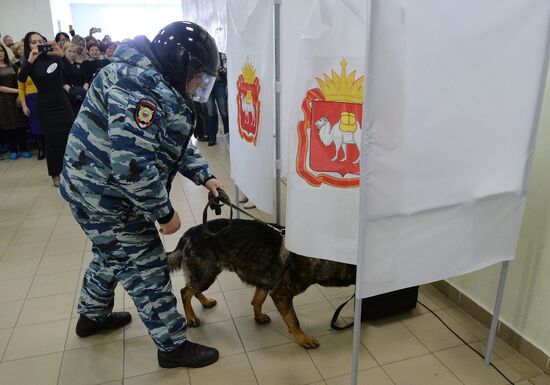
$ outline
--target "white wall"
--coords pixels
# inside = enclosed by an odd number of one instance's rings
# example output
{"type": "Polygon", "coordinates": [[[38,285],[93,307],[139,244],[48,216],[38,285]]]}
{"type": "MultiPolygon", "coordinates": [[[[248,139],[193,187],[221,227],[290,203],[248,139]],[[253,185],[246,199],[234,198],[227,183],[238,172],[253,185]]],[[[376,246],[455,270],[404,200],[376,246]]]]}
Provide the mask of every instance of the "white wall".
{"type": "MultiPolygon", "coordinates": [[[[501,320],[546,354],[550,354],[550,157],[550,88],[550,82],[547,81],[542,113],[529,183],[527,202],[515,260],[511,262],[501,311],[501,320]]],[[[449,280],[451,284],[492,313],[499,277],[501,264],[483,270],[449,280]]]]}
{"type": "Polygon", "coordinates": [[[53,40],[54,36],[54,31],[53,27],[49,0],[27,0],[9,1],[9,4],[3,4],[8,0],[2,0],[2,6],[0,12],[0,31],[3,35],[9,35],[13,37],[15,41],[22,40],[25,34],[30,31],[36,31],[53,40]]]}
{"type": "Polygon", "coordinates": [[[227,41],[227,32],[226,28],[227,20],[227,12],[225,0],[182,0],[183,20],[194,22],[207,30],[215,39],[219,51],[225,52],[227,41]]]}

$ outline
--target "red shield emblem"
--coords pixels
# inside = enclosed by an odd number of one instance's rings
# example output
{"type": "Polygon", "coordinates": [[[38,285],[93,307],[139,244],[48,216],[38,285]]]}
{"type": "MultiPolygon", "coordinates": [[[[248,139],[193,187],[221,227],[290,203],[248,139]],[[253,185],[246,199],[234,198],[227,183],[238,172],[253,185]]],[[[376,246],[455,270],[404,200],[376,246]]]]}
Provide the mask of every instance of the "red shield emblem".
{"type": "Polygon", "coordinates": [[[348,76],[345,68],[347,63],[343,59],[341,75],[332,72],[332,79],[325,74],[325,81],[317,78],[320,88],[309,89],[302,103],[302,110],[304,114],[304,120],[299,122],[297,128],[299,141],[296,162],[297,173],[312,186],[318,187],[323,183],[336,187],[348,188],[359,187],[361,135],[363,119],[363,108],[362,103],[364,88],[363,84],[364,76],[355,80],[355,70],[348,76]]]}
{"type": "Polygon", "coordinates": [[[260,80],[255,74],[255,70],[248,60],[242,67],[242,74],[239,75],[237,82],[237,101],[238,115],[237,113],[239,134],[242,139],[255,145],[259,134],[260,110],[260,102],[259,98],[260,90],[260,80]]]}

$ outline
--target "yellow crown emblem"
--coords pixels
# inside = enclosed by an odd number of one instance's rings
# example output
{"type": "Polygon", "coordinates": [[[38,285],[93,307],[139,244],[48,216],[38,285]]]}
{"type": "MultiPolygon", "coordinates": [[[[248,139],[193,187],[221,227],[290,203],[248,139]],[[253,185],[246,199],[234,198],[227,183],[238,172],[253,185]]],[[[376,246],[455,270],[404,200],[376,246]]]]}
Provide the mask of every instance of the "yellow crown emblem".
{"type": "Polygon", "coordinates": [[[340,76],[333,69],[331,72],[332,77],[330,77],[326,74],[324,74],[324,82],[321,78],[316,78],[317,81],[325,96],[326,101],[344,102],[361,104],[363,100],[364,88],[363,81],[364,83],[365,75],[355,80],[356,71],[354,70],[351,74],[347,75],[346,69],[347,63],[344,58],[340,63],[342,68],[340,76]]]}
{"type": "Polygon", "coordinates": [[[247,59],[243,66],[242,67],[242,72],[244,80],[245,83],[253,85],[255,81],[256,76],[255,73],[255,69],[250,62],[248,58],[247,59]]]}

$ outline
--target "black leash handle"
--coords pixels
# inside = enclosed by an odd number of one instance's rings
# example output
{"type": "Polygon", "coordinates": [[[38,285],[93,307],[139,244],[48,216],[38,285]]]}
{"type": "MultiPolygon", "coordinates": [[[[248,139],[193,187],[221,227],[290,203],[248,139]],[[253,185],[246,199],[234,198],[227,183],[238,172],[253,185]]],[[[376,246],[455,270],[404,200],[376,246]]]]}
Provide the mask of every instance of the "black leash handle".
{"type": "Polygon", "coordinates": [[[330,325],[332,329],[338,330],[342,330],[347,329],[353,326],[354,322],[352,322],[344,326],[340,326],[336,325],[336,323],[337,319],[340,314],[341,311],[346,304],[356,296],[352,295],[349,299],[340,305],[339,306],[335,311],[331,320],[331,321],[330,325]]]}
{"type": "Polygon", "coordinates": [[[214,197],[210,192],[208,198],[208,202],[205,207],[203,211],[203,227],[206,233],[211,236],[215,236],[220,235],[230,230],[233,217],[233,209],[229,198],[226,192],[222,189],[218,187],[218,197],[214,197]],[[209,228],[207,224],[208,220],[208,211],[209,209],[214,211],[216,215],[221,215],[222,212],[221,207],[225,204],[230,206],[230,215],[229,224],[218,232],[214,232],[209,228]]]}
{"type": "Polygon", "coordinates": [[[203,227],[206,233],[211,236],[216,236],[224,233],[230,230],[233,217],[233,209],[248,216],[256,221],[265,225],[279,232],[283,238],[285,235],[285,228],[278,228],[255,217],[232,203],[226,192],[222,188],[217,189],[219,196],[215,198],[210,192],[208,196],[209,200],[203,211],[203,227]],[[230,207],[230,217],[228,226],[217,232],[214,232],[210,230],[207,224],[208,220],[208,209],[214,210],[216,215],[221,215],[221,208],[224,204],[230,207]]]}

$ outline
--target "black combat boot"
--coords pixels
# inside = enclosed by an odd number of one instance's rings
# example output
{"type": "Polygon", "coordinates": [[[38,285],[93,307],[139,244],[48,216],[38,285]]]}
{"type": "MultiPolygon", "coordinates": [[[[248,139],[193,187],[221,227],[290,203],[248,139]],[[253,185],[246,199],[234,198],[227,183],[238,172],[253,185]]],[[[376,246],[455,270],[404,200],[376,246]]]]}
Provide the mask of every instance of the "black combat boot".
{"type": "Polygon", "coordinates": [[[92,335],[100,331],[114,329],[122,327],[127,324],[131,321],[131,314],[127,312],[113,312],[107,317],[105,321],[101,322],[97,322],[92,320],[84,315],[81,314],[78,320],[76,327],[76,334],[80,337],[87,337],[92,335]]]}
{"type": "Polygon", "coordinates": [[[175,350],[168,352],[163,352],[159,350],[157,355],[159,364],[162,368],[169,368],[184,367],[197,368],[207,366],[217,361],[219,357],[219,353],[217,349],[209,347],[188,341],[185,342],[175,350]]]}

